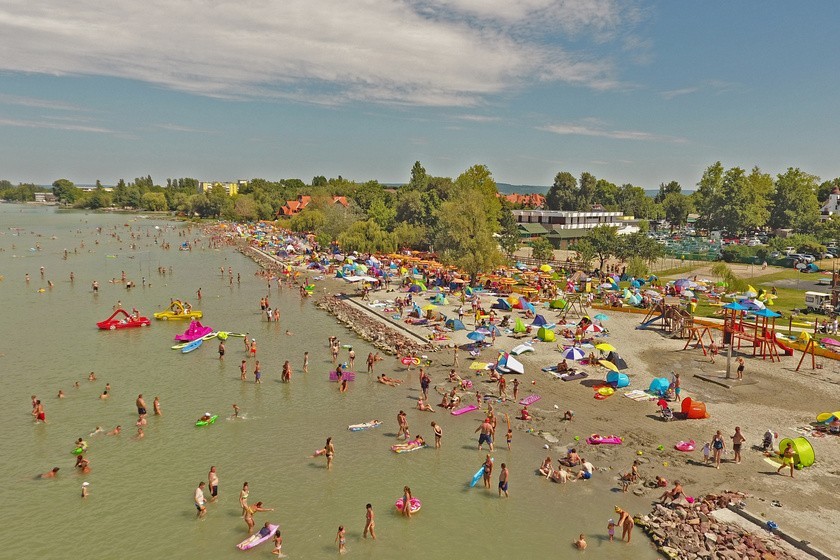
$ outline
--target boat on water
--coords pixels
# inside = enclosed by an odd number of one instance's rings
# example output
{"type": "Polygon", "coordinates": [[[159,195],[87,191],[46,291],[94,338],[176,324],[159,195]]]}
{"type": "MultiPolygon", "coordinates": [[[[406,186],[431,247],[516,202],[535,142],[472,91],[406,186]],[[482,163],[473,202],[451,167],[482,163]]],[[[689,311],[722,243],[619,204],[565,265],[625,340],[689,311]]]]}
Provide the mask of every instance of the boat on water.
{"type": "Polygon", "coordinates": [[[185,303],[180,300],[173,300],[167,309],[163,311],[154,313],[154,318],[160,320],[174,320],[199,319],[203,317],[203,313],[198,310],[193,310],[188,303],[185,303]]]}
{"type": "Polygon", "coordinates": [[[114,330],[128,328],[135,328],[145,326],[149,326],[151,322],[147,317],[139,316],[134,316],[120,308],[115,311],[109,318],[103,321],[96,323],[98,328],[102,330],[114,330]]]}

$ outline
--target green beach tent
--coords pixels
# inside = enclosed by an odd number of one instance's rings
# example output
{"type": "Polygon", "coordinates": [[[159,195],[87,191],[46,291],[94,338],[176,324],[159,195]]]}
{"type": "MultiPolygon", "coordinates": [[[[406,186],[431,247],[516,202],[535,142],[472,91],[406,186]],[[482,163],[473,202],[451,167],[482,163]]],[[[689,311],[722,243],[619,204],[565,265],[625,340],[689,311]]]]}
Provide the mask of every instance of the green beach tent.
{"type": "Polygon", "coordinates": [[[537,337],[544,342],[553,342],[555,339],[555,334],[553,330],[544,327],[540,327],[537,333],[537,337]]]}
{"type": "Polygon", "coordinates": [[[515,320],[514,327],[513,329],[514,333],[524,333],[528,330],[524,324],[521,319],[517,317],[515,320]]]}

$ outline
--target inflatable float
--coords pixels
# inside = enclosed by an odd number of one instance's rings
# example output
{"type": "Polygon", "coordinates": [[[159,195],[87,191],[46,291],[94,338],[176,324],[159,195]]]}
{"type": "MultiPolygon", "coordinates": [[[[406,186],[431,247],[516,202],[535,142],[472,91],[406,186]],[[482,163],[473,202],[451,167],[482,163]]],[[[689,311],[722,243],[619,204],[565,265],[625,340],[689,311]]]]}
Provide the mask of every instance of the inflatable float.
{"type": "MultiPolygon", "coordinates": [[[[417,498],[411,498],[410,503],[410,509],[411,513],[415,513],[420,510],[422,506],[422,502],[417,498]]],[[[404,503],[403,498],[399,498],[395,503],[395,506],[398,511],[402,511],[404,503]]]]}
{"type": "MultiPolygon", "coordinates": [[[[485,467],[483,464],[479,469],[473,476],[470,483],[470,487],[474,487],[482,477],[485,471],[485,467]]],[[[493,458],[491,458],[491,463],[493,462],[493,458]]]]}
{"type": "Polygon", "coordinates": [[[605,399],[614,394],[615,390],[611,387],[602,386],[597,389],[594,396],[595,399],[601,400],[605,399]]]}
{"type": "Polygon", "coordinates": [[[528,406],[540,400],[541,396],[537,394],[531,394],[521,399],[519,402],[520,405],[528,406]]]}
{"type": "Polygon", "coordinates": [[[153,313],[154,319],[163,320],[201,319],[203,315],[202,311],[194,310],[187,311],[183,303],[179,300],[174,300],[170,305],[168,309],[164,311],[153,313]]]}
{"type": "Polygon", "coordinates": [[[204,326],[198,320],[192,320],[189,326],[185,332],[174,337],[176,341],[187,342],[191,342],[201,338],[213,332],[213,328],[204,326]]]}
{"type": "Polygon", "coordinates": [[[695,440],[690,440],[688,441],[681,441],[674,445],[674,448],[682,452],[691,452],[695,450],[695,440]]]}
{"type": "Polygon", "coordinates": [[[828,412],[817,415],[816,420],[819,423],[827,423],[831,421],[835,418],[840,418],[840,411],[836,411],[832,413],[828,413],[828,412]]]}
{"type": "Polygon", "coordinates": [[[212,415],[209,420],[205,420],[207,421],[202,420],[196,421],[195,425],[199,427],[208,426],[206,425],[214,424],[218,417],[218,415],[212,415]]]}
{"type": "Polygon", "coordinates": [[[617,445],[622,443],[622,439],[618,436],[613,435],[605,436],[601,436],[598,434],[593,434],[587,438],[586,442],[591,445],[608,444],[613,445],[617,445]]]}
{"type": "Polygon", "coordinates": [[[83,453],[84,453],[85,449],[82,447],[76,447],[71,453],[75,455],[79,455],[83,453]]]}
{"type": "MultiPolygon", "coordinates": [[[[355,372],[349,371],[342,371],[342,380],[350,381],[354,381],[356,377],[355,372]]],[[[337,381],[339,380],[337,371],[331,371],[329,374],[329,381],[337,381]]]]}
{"type": "Polygon", "coordinates": [[[522,344],[513,348],[509,353],[516,356],[528,352],[534,352],[535,350],[532,345],[528,344],[522,344]]]}
{"type": "Polygon", "coordinates": [[[193,341],[185,344],[181,350],[182,353],[188,353],[194,351],[202,345],[203,341],[200,337],[199,339],[193,341]]]}
{"type": "Polygon", "coordinates": [[[417,445],[419,442],[416,440],[411,440],[411,441],[399,444],[392,445],[391,450],[396,453],[402,453],[415,451],[426,447],[425,443],[421,445],[417,445]]]}
{"type": "Polygon", "coordinates": [[[479,407],[475,405],[467,405],[467,406],[451,411],[451,415],[458,416],[478,409],[479,407]]]}
{"type": "Polygon", "coordinates": [[[235,546],[240,550],[248,550],[255,547],[272,538],[279,527],[279,525],[271,524],[269,526],[270,532],[265,536],[260,537],[258,532],[250,536],[235,546]]]}
{"type": "Polygon", "coordinates": [[[347,430],[354,431],[360,431],[369,429],[377,427],[381,425],[381,421],[376,420],[360,424],[349,425],[347,430]]]}
{"type": "Polygon", "coordinates": [[[112,330],[128,328],[135,328],[150,325],[150,320],[146,317],[139,317],[135,318],[123,309],[117,309],[109,318],[103,321],[96,323],[97,327],[102,330],[112,330]],[[122,318],[117,319],[117,316],[121,316],[122,318]]]}

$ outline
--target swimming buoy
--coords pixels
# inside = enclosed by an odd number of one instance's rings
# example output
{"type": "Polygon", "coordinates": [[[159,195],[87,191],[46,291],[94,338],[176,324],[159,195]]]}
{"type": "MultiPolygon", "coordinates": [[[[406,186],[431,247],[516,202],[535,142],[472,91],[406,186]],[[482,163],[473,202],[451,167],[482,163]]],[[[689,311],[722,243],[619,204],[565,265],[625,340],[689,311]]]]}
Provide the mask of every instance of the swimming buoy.
{"type": "Polygon", "coordinates": [[[400,360],[403,365],[408,365],[412,364],[412,358],[407,356],[408,357],[404,357],[400,360]]]}
{"type": "Polygon", "coordinates": [[[678,450],[684,452],[690,452],[695,450],[695,440],[690,440],[688,441],[681,441],[677,443],[674,447],[678,450]]]}
{"type": "MultiPolygon", "coordinates": [[[[415,513],[420,510],[422,506],[422,502],[417,498],[411,498],[410,503],[410,509],[411,513],[415,513]]],[[[399,498],[395,503],[395,506],[398,511],[402,511],[403,507],[403,502],[404,504],[403,498],[399,498]]]]}
{"type": "Polygon", "coordinates": [[[418,365],[422,362],[421,361],[420,359],[415,357],[412,361],[412,362],[414,365],[418,365]]]}
{"type": "Polygon", "coordinates": [[[79,455],[83,453],[84,451],[85,450],[81,447],[76,447],[72,452],[72,454],[77,455],[79,455]]]}
{"type": "Polygon", "coordinates": [[[602,387],[598,389],[598,393],[606,397],[611,395],[614,394],[615,390],[613,388],[609,387],[602,387]]]}

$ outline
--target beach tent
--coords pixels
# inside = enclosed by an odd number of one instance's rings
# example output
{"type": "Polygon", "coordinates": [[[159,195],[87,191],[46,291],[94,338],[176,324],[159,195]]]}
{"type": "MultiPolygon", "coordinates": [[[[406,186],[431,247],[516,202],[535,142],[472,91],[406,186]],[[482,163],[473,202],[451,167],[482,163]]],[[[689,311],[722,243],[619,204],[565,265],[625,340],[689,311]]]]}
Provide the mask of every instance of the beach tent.
{"type": "Polygon", "coordinates": [[[693,400],[689,397],[687,397],[682,400],[681,407],[681,412],[685,415],[687,419],[704,419],[709,417],[709,414],[706,409],[705,403],[693,400]]]}
{"type": "Polygon", "coordinates": [[[517,317],[515,320],[513,329],[514,333],[524,333],[528,330],[524,324],[521,319],[517,317]]]}
{"type": "Polygon", "coordinates": [[[611,350],[608,354],[606,359],[614,364],[619,370],[623,370],[629,368],[625,360],[623,360],[617,352],[611,350]]]}
{"type": "Polygon", "coordinates": [[[432,298],[431,303],[438,305],[448,305],[449,303],[448,299],[441,293],[438,293],[437,295],[432,298]]]}
{"type": "Polygon", "coordinates": [[[794,452],[794,465],[796,469],[801,469],[812,465],[815,461],[815,454],[811,443],[805,437],[798,437],[793,439],[787,438],[782,439],[779,443],[779,453],[783,455],[788,443],[792,443],[794,452]]]}
{"type": "Polygon", "coordinates": [[[413,284],[410,286],[408,291],[414,293],[418,293],[422,291],[422,288],[417,284],[413,284]]]}
{"type": "Polygon", "coordinates": [[[560,299],[555,299],[550,302],[549,307],[552,309],[564,309],[567,305],[567,304],[566,300],[560,299]]]}
{"type": "Polygon", "coordinates": [[[549,324],[548,322],[543,315],[539,314],[537,314],[530,326],[534,326],[538,327],[543,326],[549,324]]]}
{"type": "Polygon", "coordinates": [[[453,331],[466,330],[466,328],[462,321],[458,319],[450,319],[445,322],[445,327],[452,329],[453,331]]]}
{"type": "Polygon", "coordinates": [[[614,384],[616,388],[621,388],[629,386],[630,382],[629,377],[625,374],[617,372],[611,371],[606,375],[606,382],[610,384],[614,384]]]}
{"type": "Polygon", "coordinates": [[[506,300],[502,298],[498,298],[497,303],[492,306],[494,308],[499,309],[505,311],[510,311],[511,307],[510,303],[506,300]]]}
{"type": "Polygon", "coordinates": [[[518,299],[513,305],[514,308],[524,310],[529,308],[527,307],[529,303],[526,298],[522,297],[519,297],[518,299]]]}
{"type": "Polygon", "coordinates": [[[544,327],[540,327],[537,333],[537,337],[544,342],[553,342],[555,339],[555,334],[553,330],[544,327]]]}
{"type": "Polygon", "coordinates": [[[659,378],[655,378],[650,384],[648,391],[653,394],[664,395],[670,385],[669,379],[665,377],[661,377],[659,378]]]}
{"type": "Polygon", "coordinates": [[[524,308],[532,313],[536,314],[536,309],[532,303],[526,301],[524,304],[524,308]]]}

